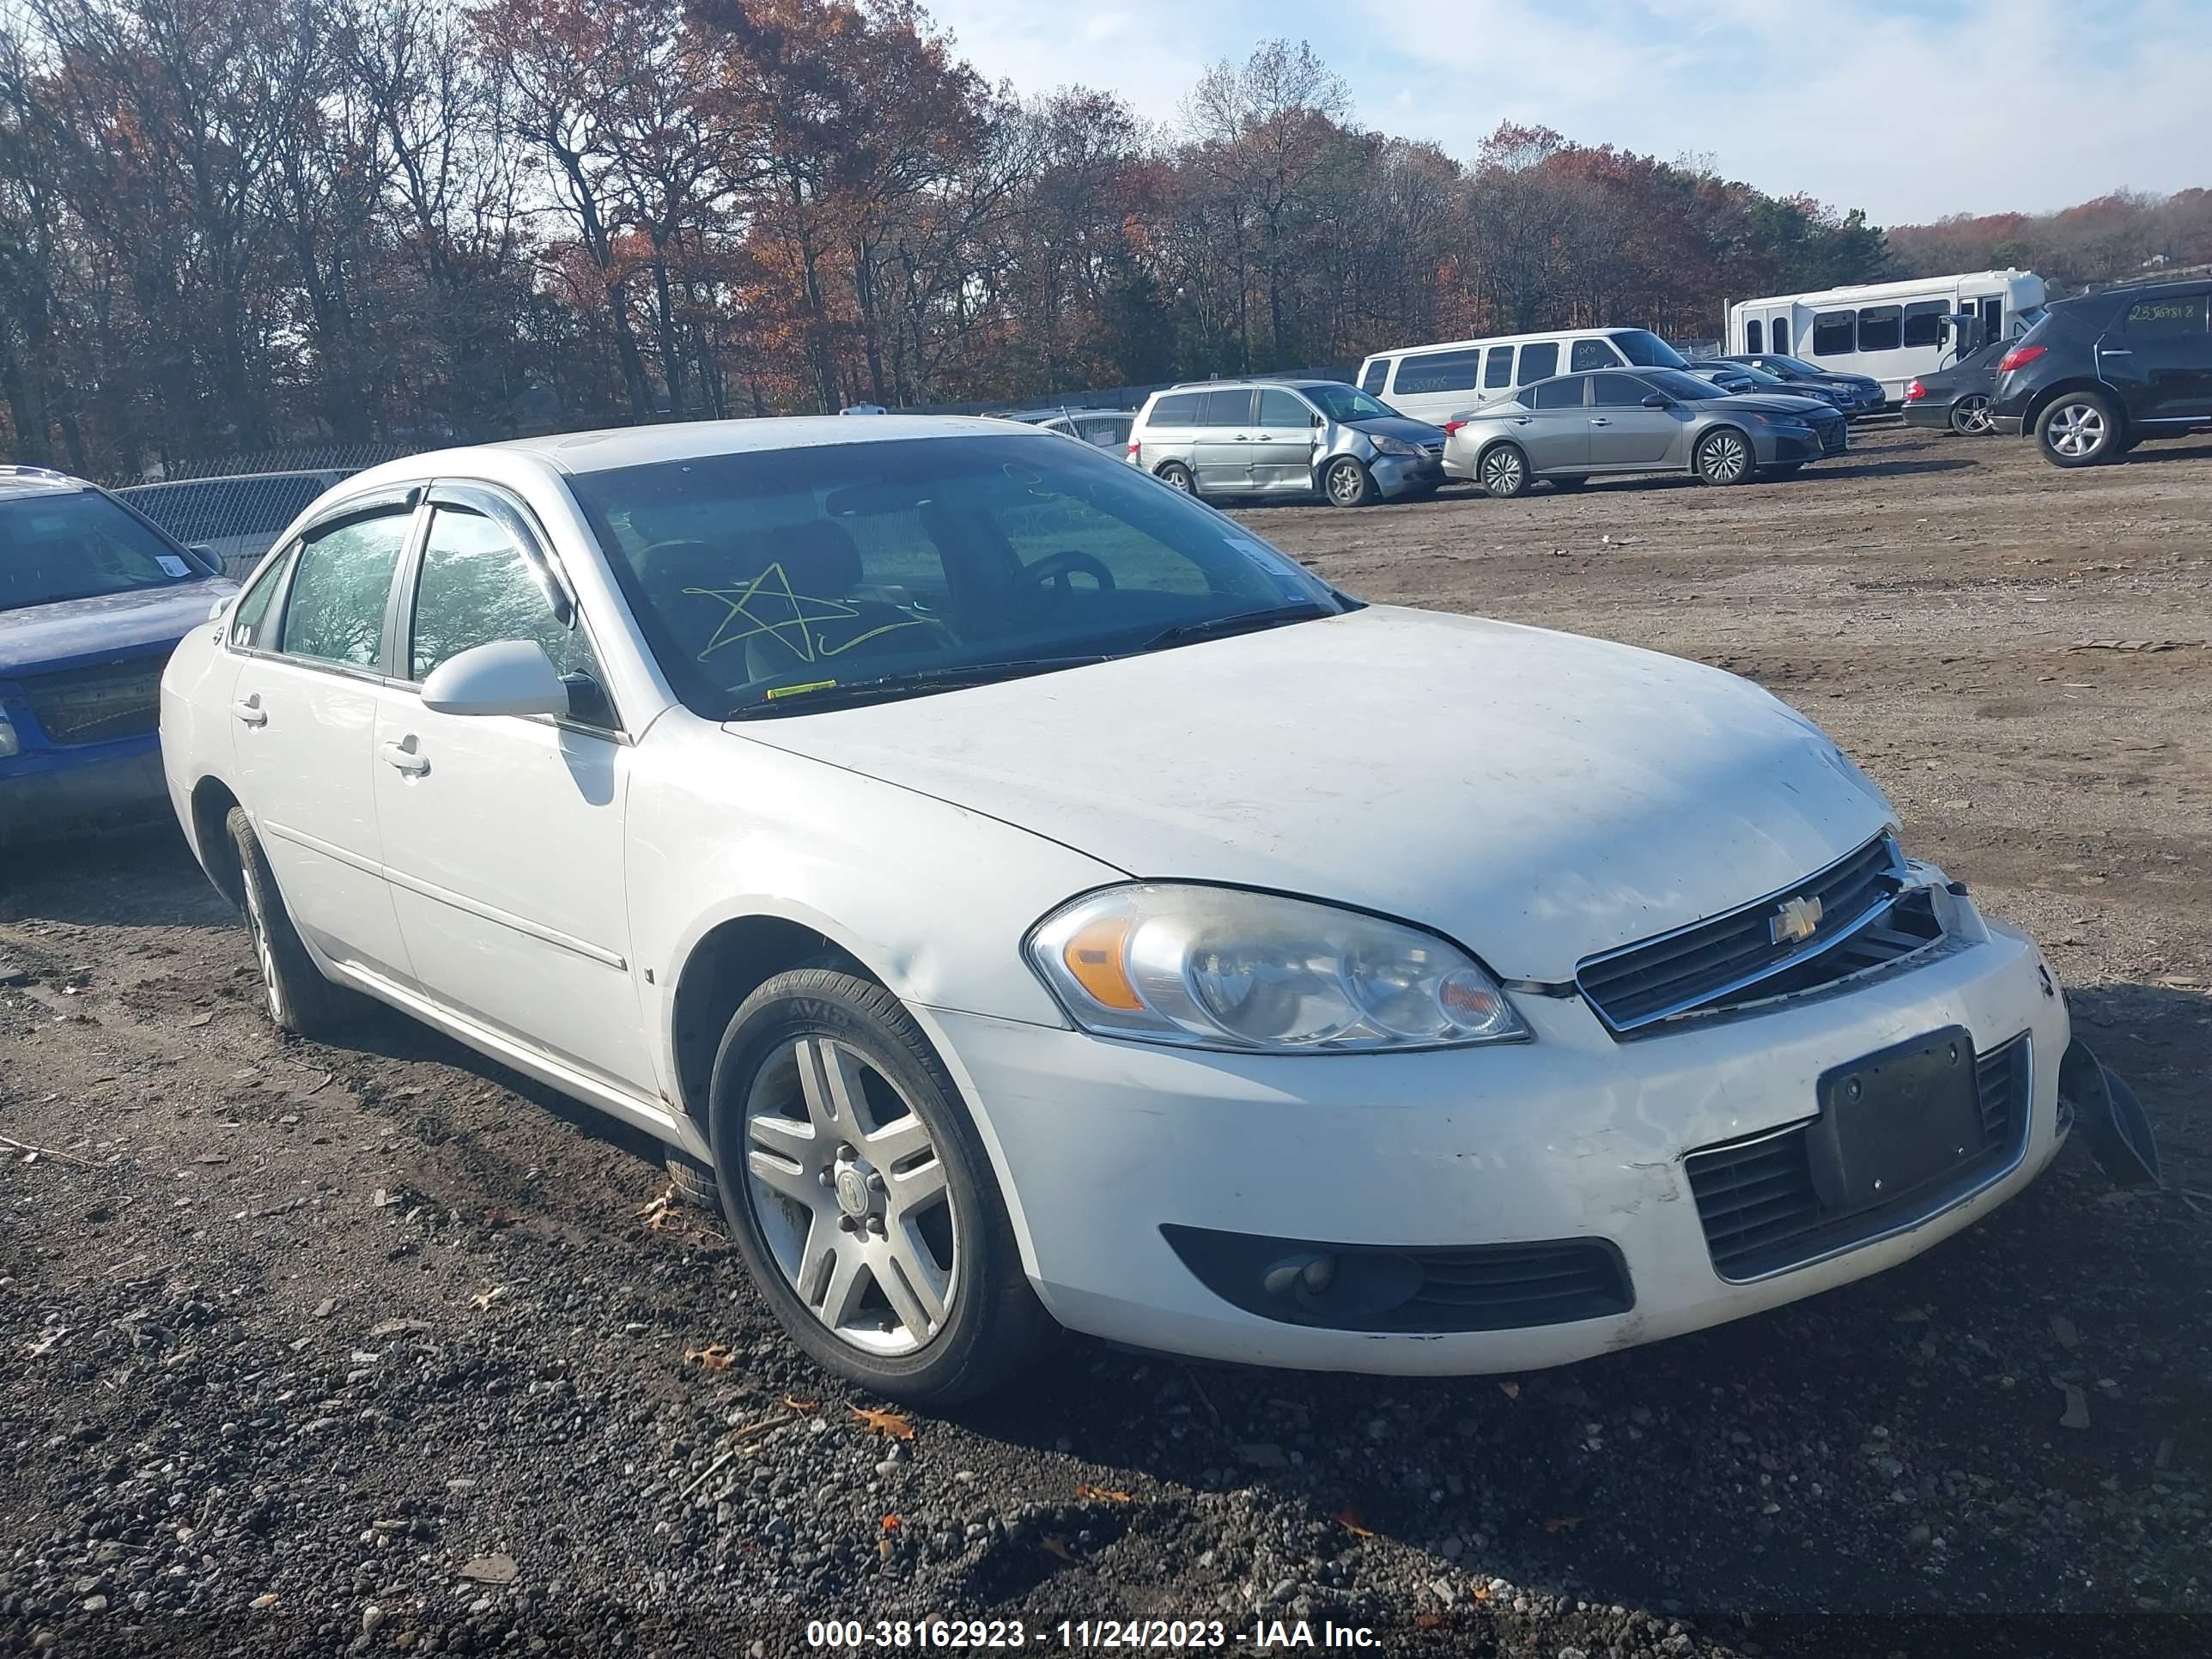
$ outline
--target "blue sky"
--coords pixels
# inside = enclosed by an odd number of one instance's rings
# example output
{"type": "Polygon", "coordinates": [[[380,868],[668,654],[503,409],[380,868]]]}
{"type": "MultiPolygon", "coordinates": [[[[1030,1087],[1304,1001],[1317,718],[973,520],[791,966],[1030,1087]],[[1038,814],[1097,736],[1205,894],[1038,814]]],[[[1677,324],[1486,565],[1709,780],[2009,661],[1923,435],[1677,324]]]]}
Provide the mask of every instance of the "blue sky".
{"type": "Polygon", "coordinates": [[[1146,118],[1170,124],[1202,67],[1273,34],[1308,40],[1352,87],[1355,118],[1365,125],[1435,142],[1463,158],[1501,118],[1547,125],[1577,140],[1658,155],[1710,154],[1718,172],[1780,194],[1802,189],[1839,207],[1863,206],[1877,223],[1911,222],[1948,213],[2055,208],[2124,186],[2166,192],[2212,179],[2212,0],[926,0],[986,78],[1011,77],[1024,93],[1074,82],[1115,90],[1146,118]]]}

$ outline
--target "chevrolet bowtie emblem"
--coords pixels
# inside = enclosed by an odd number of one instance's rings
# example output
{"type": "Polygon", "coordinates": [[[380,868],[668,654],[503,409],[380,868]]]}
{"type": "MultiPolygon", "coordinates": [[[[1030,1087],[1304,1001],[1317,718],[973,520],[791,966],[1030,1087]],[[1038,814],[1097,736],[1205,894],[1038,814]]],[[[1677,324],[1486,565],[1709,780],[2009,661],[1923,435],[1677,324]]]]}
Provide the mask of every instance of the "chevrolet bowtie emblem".
{"type": "Polygon", "coordinates": [[[1823,915],[1822,901],[1817,896],[1797,896],[1786,901],[1769,920],[1770,941],[1778,945],[1798,943],[1809,938],[1816,932],[1823,915]]]}

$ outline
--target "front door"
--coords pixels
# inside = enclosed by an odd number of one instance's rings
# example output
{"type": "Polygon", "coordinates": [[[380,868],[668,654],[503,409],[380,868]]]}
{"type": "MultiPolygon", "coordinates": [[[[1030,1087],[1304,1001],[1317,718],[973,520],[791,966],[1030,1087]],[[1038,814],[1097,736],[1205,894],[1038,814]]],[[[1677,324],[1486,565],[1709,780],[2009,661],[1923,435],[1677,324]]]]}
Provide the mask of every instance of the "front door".
{"type": "Polygon", "coordinates": [[[1193,469],[1200,490],[1212,493],[1246,493],[1252,488],[1250,461],[1253,389],[1244,387],[1233,389],[1209,389],[1200,394],[1198,425],[1193,447],[1193,469]]]}
{"type": "Polygon", "coordinates": [[[1283,490],[1310,487],[1316,433],[1316,413],[1297,395],[1284,388],[1265,387],[1259,390],[1249,451],[1249,463],[1254,487],[1262,490],[1283,490]]]}
{"type": "Polygon", "coordinates": [[[384,665],[389,593],[416,514],[404,502],[395,502],[312,530],[295,555],[277,623],[252,641],[232,690],[232,728],[240,791],[294,925],[326,957],[404,981],[409,964],[383,875],[370,749],[384,665]]]}
{"type": "Polygon", "coordinates": [[[2192,421],[2212,416],[2212,329],[2208,329],[2208,292],[2142,297],[2129,305],[2116,327],[2099,339],[2099,368],[2102,376],[2118,391],[2131,420],[2138,422],[2192,421]]]}
{"type": "Polygon", "coordinates": [[[371,765],[392,896],[421,989],[453,1011],[641,1095],[658,1091],[633,974],[622,873],[624,799],[630,750],[599,688],[605,684],[582,628],[559,623],[520,544],[527,526],[487,491],[434,490],[428,535],[402,613],[403,681],[380,691],[371,765]],[[578,693],[574,719],[440,714],[422,706],[420,684],[441,662],[475,646],[512,638],[538,641],[578,693]]]}
{"type": "Polygon", "coordinates": [[[1655,390],[1638,378],[1625,374],[1597,374],[1593,376],[1588,418],[1592,465],[1601,469],[1657,465],[1668,459],[1683,423],[1673,408],[1646,409],[1642,401],[1655,390]]]}
{"type": "Polygon", "coordinates": [[[1519,426],[1515,434],[1528,453],[1532,469],[1540,473],[1579,471],[1590,461],[1590,434],[1583,400],[1587,377],[1567,376],[1540,382],[1523,392],[1533,410],[1525,425],[1519,426]]]}

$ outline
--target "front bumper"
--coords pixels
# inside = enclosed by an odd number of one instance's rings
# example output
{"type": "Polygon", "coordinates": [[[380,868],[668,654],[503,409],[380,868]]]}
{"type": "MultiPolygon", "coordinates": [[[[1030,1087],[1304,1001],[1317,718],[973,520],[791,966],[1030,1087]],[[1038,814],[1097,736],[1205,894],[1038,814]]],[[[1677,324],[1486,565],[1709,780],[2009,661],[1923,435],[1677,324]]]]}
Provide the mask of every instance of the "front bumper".
{"type": "Polygon", "coordinates": [[[156,813],[167,805],[167,796],[156,735],[150,733],[106,744],[62,749],[35,747],[0,761],[0,841],[40,839],[98,821],[156,813]]]}
{"type": "Polygon", "coordinates": [[[1379,494],[1388,499],[1440,487],[1447,479],[1442,458],[1379,455],[1368,464],[1379,494]]]}
{"type": "Polygon", "coordinates": [[[2069,1041],[2067,1015],[2032,942],[1983,923],[1964,905],[1952,946],[1918,966],[1835,994],[1636,1042],[1615,1042],[1582,1000],[1516,997],[1536,1039],[1525,1044],[1401,1055],[1260,1057],[1179,1052],[964,1013],[930,1011],[992,1146],[1034,1285],[1054,1316],[1070,1328],[1142,1347],[1273,1366],[1402,1374],[1472,1374],[1557,1364],[1752,1314],[1894,1266],[1978,1218],[2031,1182],[2061,1145],[2057,1061],[2069,1041]],[[1963,1024],[1981,1052],[2026,1033],[2032,1050],[2025,1139],[2017,1158],[1968,1195],[1827,1258],[1741,1284],[1717,1273],[1684,1164],[1688,1153],[1810,1119],[1821,1073],[1913,1036],[1963,1024]],[[1163,1234],[1163,1227],[1422,1251],[1588,1239],[1618,1252],[1634,1297],[1629,1311],[1528,1328],[1413,1333],[1325,1328],[1262,1316],[1208,1290],[1163,1234]]]}
{"type": "Polygon", "coordinates": [[[1848,447],[1847,431],[1838,422],[1835,445],[1832,448],[1825,444],[1817,428],[1806,434],[1768,428],[1754,434],[1754,452],[1760,465],[1799,465],[1846,453],[1848,447]]]}

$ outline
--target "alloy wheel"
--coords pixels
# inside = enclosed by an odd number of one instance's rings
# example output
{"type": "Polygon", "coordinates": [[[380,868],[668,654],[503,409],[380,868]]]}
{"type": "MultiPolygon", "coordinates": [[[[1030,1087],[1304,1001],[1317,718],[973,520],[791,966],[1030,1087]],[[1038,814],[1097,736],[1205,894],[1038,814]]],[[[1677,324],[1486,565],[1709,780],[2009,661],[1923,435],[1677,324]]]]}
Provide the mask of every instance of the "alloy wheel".
{"type": "Polygon", "coordinates": [[[785,1042],[769,1054],[756,1073],[744,1105],[744,1156],[752,1211],[766,1249],[809,1312],[838,1339],[872,1356],[894,1357],[914,1353],[943,1330],[961,1289],[953,1193],[928,1126],[893,1079],[857,1048],[830,1036],[810,1033],[785,1042]]]}
{"type": "Polygon", "coordinates": [[[1339,462],[1331,468],[1328,476],[1328,491],[1333,502],[1340,507],[1358,505],[1364,493],[1364,481],[1357,462],[1339,462]]]}
{"type": "Polygon", "coordinates": [[[1988,398],[1975,395],[1962,398],[1954,406],[1952,422],[1955,430],[1963,434],[1978,435],[1990,431],[1990,418],[1988,398]]]}
{"type": "Polygon", "coordinates": [[[1484,460],[1481,468],[1481,477],[1485,489],[1494,495],[1511,495],[1518,489],[1523,476],[1522,464],[1518,453],[1508,447],[1492,451],[1484,460]]]}
{"type": "Polygon", "coordinates": [[[1741,477],[1748,465],[1748,451],[1744,441],[1732,433],[1722,432],[1705,441],[1702,471],[1707,480],[1717,484],[1733,483],[1741,477]]]}
{"type": "Polygon", "coordinates": [[[2093,455],[2103,447],[2109,435],[2109,428],[2102,410],[2087,403],[2068,403],[2052,412],[2045,430],[2051,448],[2061,455],[2077,459],[2093,455]]]}

